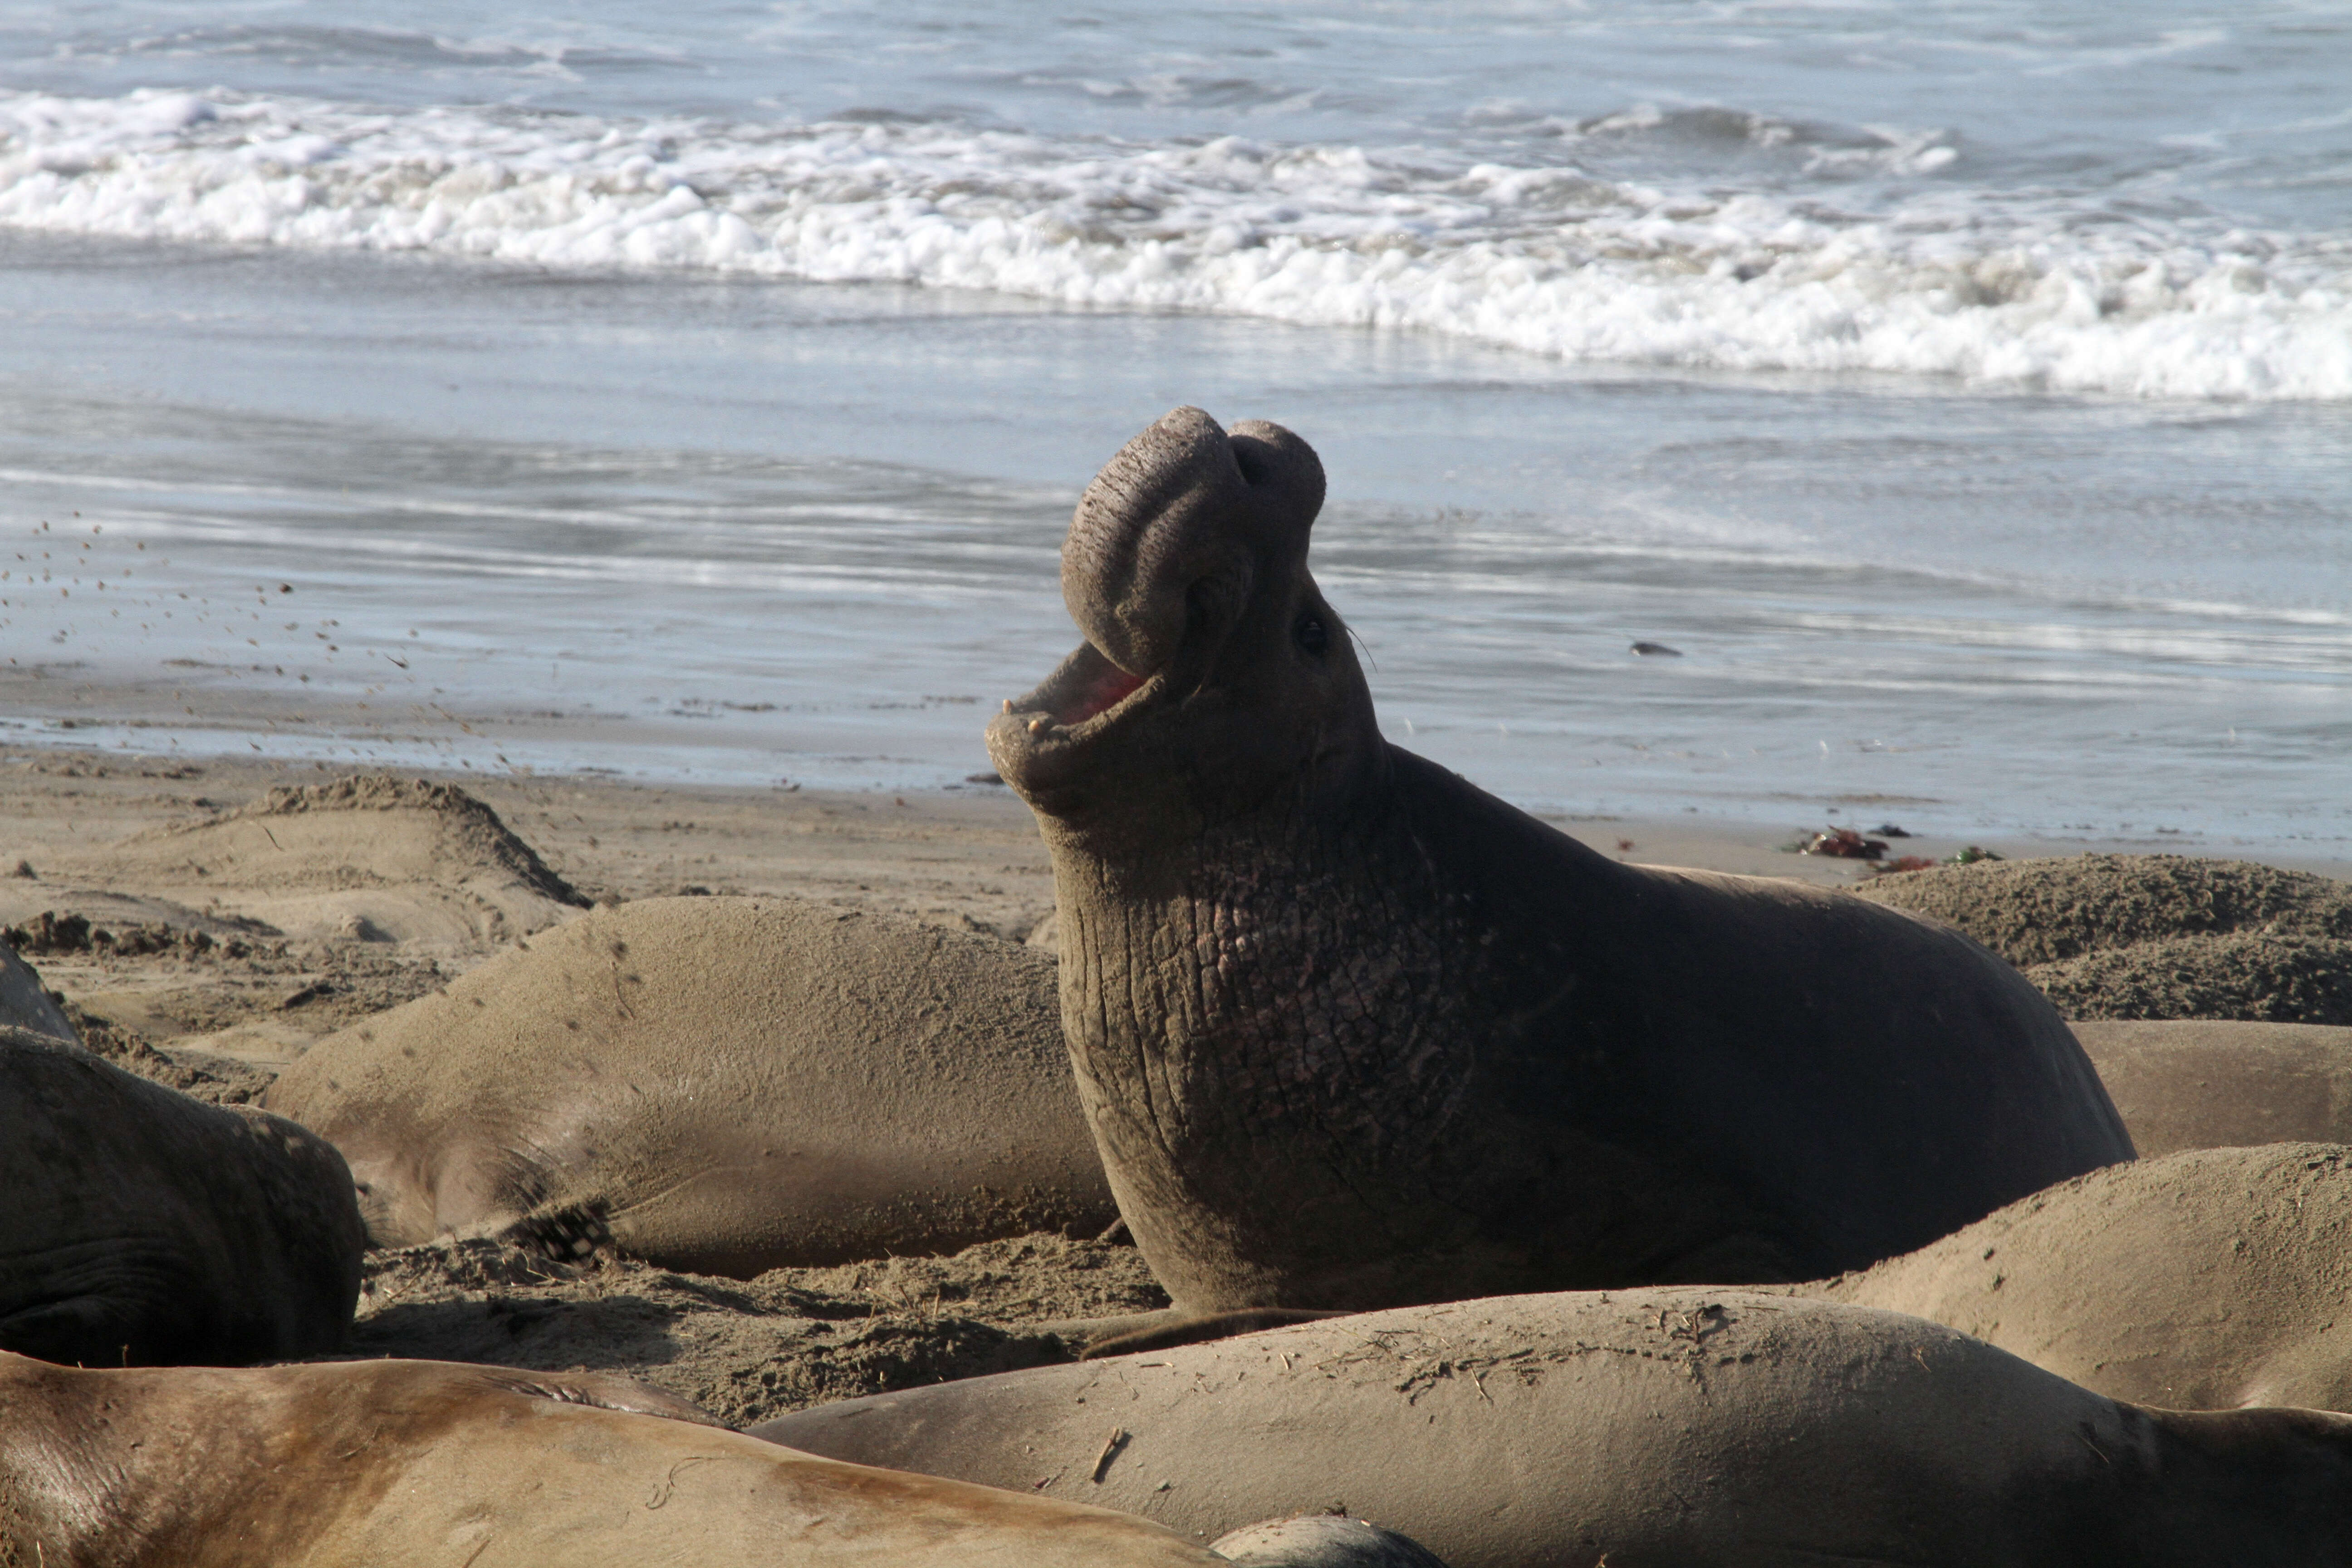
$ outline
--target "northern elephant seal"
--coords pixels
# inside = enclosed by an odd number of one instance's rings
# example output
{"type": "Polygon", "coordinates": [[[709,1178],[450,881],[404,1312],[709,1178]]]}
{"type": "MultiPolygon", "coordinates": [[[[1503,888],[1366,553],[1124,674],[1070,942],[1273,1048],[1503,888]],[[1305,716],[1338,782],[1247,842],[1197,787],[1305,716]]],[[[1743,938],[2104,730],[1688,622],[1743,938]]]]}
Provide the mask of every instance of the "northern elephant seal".
{"type": "Polygon", "coordinates": [[[1859,1274],[1800,1290],[1932,1320],[1990,1342],[2110,1397],[2189,1410],[2276,1405],[2352,1411],[2352,1152],[2333,1144],[2302,1143],[2186,1152],[2100,1170],[2013,1204],[1948,1237],[1859,1274]]]}
{"type": "Polygon", "coordinates": [[[55,1361],[106,1364],[247,1362],[324,1352],[342,1343],[357,1300],[363,1236],[348,1171],[331,1146],[288,1121],[242,1107],[213,1107],[114,1067],[76,1046],[16,1028],[0,1030],[0,1348],[55,1361]]]}
{"type": "Polygon", "coordinates": [[[2352,1027],[2218,1020],[2077,1021],[2071,1026],[2099,1073],[2143,1158],[2187,1150],[2293,1142],[2352,1142],[2352,1027]]]}
{"type": "Polygon", "coordinates": [[[1465,1301],[1365,1314],[1141,1355],[1026,1371],[817,1406],[754,1429],[801,1450],[1121,1508],[1210,1538],[1276,1510],[1339,1506],[1403,1532],[1458,1568],[1781,1568],[1799,1563],[1898,1563],[1945,1568],[2207,1568],[2210,1563],[2339,1564],[2352,1552],[2352,1417],[2302,1411],[2175,1413],[2116,1403],[1948,1329],[1895,1313],[1748,1292],[1643,1289],[1465,1301]],[[1113,1429],[1124,1435],[1105,1464],[1097,1460],[1113,1429]]]}
{"type": "Polygon", "coordinates": [[[1952,931],[1857,899],[1789,883],[1615,863],[1381,737],[1346,630],[1307,572],[1307,531],[1324,494],[1319,462],[1295,434],[1260,422],[1224,430],[1188,407],[1153,425],[1109,462],[1082,498],[1063,552],[1064,598],[1087,641],[988,728],[998,771],[1036,811],[1056,869],[1063,1016],[1082,1097],[1123,1214],[1179,1310],[1328,1309],[1644,1281],[1797,1279],[1909,1250],[2026,1193],[2133,1153],[2104,1089],[2057,1013],[2011,968],[1952,931]]]}
{"type": "Polygon", "coordinates": [[[1221,1559],[1155,1525],[1106,1510],[799,1455],[746,1436],[675,1418],[681,1407],[623,1380],[396,1360],[237,1371],[79,1371],[0,1355],[0,1563],[124,1568],[636,1568],[665,1563],[708,1568],[1213,1568],[1221,1559]]]}
{"type": "Polygon", "coordinates": [[[331,1140],[352,1164],[376,1246],[411,1245],[450,1231],[500,1227],[559,1251],[601,1239],[667,1267],[746,1277],[770,1268],[942,1250],[1035,1228],[1102,1229],[1117,1215],[1072,1087],[1055,1002],[1053,961],[1010,943],[785,899],[681,898],[643,900],[586,914],[475,969],[447,987],[320,1041],[272,1085],[266,1103],[331,1140]]]}

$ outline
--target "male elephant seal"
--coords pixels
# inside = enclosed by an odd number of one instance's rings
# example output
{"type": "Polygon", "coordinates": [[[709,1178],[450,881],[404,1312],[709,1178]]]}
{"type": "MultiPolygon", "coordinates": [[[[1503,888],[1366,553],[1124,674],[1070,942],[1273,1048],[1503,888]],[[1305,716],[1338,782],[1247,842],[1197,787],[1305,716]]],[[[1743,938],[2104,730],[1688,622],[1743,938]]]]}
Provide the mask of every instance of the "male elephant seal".
{"type": "Polygon", "coordinates": [[[1381,738],[1346,630],[1307,572],[1308,530],[1324,494],[1318,460],[1296,435],[1262,422],[1224,430],[1185,407],[1131,441],[1085,492],[1063,552],[1064,599],[1088,640],[988,729],[997,767],[1037,813],[1056,868],[1063,1018],[1086,1110],[1134,1237],[1181,1310],[1356,1308],[1525,1290],[1656,1281],[1797,1279],[1912,1249],[2025,1193],[2133,1153],[2098,1079],[2056,1013],[2011,969],[1949,929],[1842,894],[1780,882],[1617,864],[1381,738]]]}
{"type": "Polygon", "coordinates": [[[13,1027],[0,1027],[0,1348],[55,1361],[109,1365],[244,1362],[319,1353],[339,1346],[349,1329],[357,1298],[363,1237],[348,1171],[332,1148],[289,1121],[243,1107],[214,1107],[121,1070],[75,1046],[13,1027]]]}
{"type": "Polygon", "coordinates": [[[1914,1253],[1798,1291],[1927,1318],[1983,1340],[2108,1396],[2182,1409],[2284,1405],[2352,1412],[2352,1151],[2334,1144],[2294,1143],[2189,1152],[2105,1168],[2021,1200],[1914,1253]]]}
{"type": "Polygon", "coordinates": [[[58,1568],[1212,1568],[1223,1559],[1151,1523],[1094,1508],[820,1459],[674,1415],[691,1413],[623,1379],[399,1361],[289,1366],[251,1371],[79,1371],[0,1356],[0,1564],[58,1568]]]}
{"type": "Polygon", "coordinates": [[[2179,1413],[2116,1403],[1941,1326],[1890,1312],[1753,1293],[1680,1288],[1479,1300],[1366,1314],[1140,1355],[1014,1373],[817,1406],[755,1429],[796,1449],[1129,1510],[1207,1538],[1276,1510],[1340,1506],[1400,1531],[1460,1568],[1790,1568],[1798,1563],[1906,1564],[1924,1568],[2207,1568],[2215,1563],[2337,1565],[2352,1557],[2352,1417],[2305,1411],[2179,1413]]]}
{"type": "Polygon", "coordinates": [[[1073,1089],[1053,996],[1053,962],[1013,944],[786,899],[686,898],[638,901],[586,915],[475,969],[446,988],[321,1040],[276,1080],[266,1103],[332,1141],[352,1165],[375,1245],[410,1245],[448,1231],[497,1226],[559,1251],[601,1240],[667,1267],[746,1277],[773,1267],[945,1250],[1024,1230],[1066,1226],[1092,1235],[1117,1216],[1073,1089]]]}

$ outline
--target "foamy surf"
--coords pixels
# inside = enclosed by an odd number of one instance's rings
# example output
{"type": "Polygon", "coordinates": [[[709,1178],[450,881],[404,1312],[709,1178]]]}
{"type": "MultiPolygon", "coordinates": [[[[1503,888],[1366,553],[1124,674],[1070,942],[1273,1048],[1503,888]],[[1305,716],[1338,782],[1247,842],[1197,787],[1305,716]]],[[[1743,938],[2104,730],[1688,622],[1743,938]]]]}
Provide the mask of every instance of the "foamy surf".
{"type": "MultiPolygon", "coordinates": [[[[177,241],[399,251],[563,268],[639,268],[1000,290],[1089,308],[1197,311],[1452,334],[1573,361],[1737,370],[1911,373],[1987,385],[2189,399],[2352,399],[2352,236],[2258,233],[2187,216],[2137,216],[2091,198],[1970,187],[1964,153],[1933,137],[1858,132],[1809,154],[1906,175],[1894,196],[1819,187],[1811,192],[1673,187],[1600,177],[1578,166],[1486,163],[1435,148],[1056,138],[936,122],[755,124],[453,108],[376,111],[289,98],[138,91],[116,99],[0,93],[0,225],[52,232],[177,241]]],[[[1760,146],[1792,132],[1759,119],[1751,133],[1760,146]]]]}

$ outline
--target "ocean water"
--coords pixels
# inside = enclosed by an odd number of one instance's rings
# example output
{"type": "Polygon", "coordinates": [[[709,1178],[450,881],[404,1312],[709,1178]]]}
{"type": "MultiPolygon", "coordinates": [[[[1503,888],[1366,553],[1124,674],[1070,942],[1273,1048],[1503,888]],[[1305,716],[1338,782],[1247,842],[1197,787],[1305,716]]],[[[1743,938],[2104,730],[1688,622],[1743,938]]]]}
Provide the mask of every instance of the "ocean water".
{"type": "Polygon", "coordinates": [[[0,741],[889,788],[948,784],[982,768],[982,716],[1067,648],[1053,556],[1076,491],[1123,439],[1178,402],[1292,424],[1322,451],[1331,479],[1317,570],[1362,639],[1391,732],[1516,800],[1546,808],[1817,822],[1832,805],[1935,830],[2342,845],[2352,820],[2352,5],[1591,2],[1580,5],[578,5],[555,13],[374,3],[0,5],[0,741]]]}

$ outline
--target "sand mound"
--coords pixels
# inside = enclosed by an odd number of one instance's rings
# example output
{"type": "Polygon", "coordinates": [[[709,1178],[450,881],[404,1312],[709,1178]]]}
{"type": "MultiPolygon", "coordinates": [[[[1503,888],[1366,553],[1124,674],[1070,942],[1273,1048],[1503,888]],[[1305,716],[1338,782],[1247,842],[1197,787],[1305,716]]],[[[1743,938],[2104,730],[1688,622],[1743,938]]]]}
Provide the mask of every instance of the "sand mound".
{"type": "Polygon", "coordinates": [[[353,939],[476,949],[497,945],[556,923],[590,901],[553,872],[488,805],[454,785],[364,773],[318,784],[279,787],[239,811],[137,835],[118,847],[100,866],[100,881],[168,890],[213,912],[231,911],[294,937],[353,939]]]}
{"type": "Polygon", "coordinates": [[[742,1426],[814,1404],[1073,1359],[1070,1346],[1039,1327],[1053,1321],[1151,1310],[1167,1303],[1135,1248],[1043,1234],[982,1244],[950,1257],[893,1259],[825,1268],[776,1268],[747,1281],[678,1273],[606,1255],[572,1268],[487,1239],[455,1240],[369,1254],[351,1353],[473,1362],[544,1371],[624,1370],[742,1426]]]}
{"type": "Polygon", "coordinates": [[[492,808],[456,785],[420,779],[403,779],[388,774],[353,774],[318,784],[274,787],[261,799],[231,815],[233,820],[344,812],[423,812],[434,815],[441,830],[440,851],[453,862],[477,868],[497,868],[521,886],[554,902],[584,909],[591,901],[550,869],[528,843],[513,833],[492,808]]]}
{"type": "Polygon", "coordinates": [[[2069,1018],[2087,1020],[2204,1019],[2352,1026],[2352,942],[2252,931],[2150,942],[2032,967],[2025,973],[2069,1018]]]}
{"type": "Polygon", "coordinates": [[[1887,876],[1857,889],[1861,896],[1948,921],[2018,966],[2070,1017],[2084,1019],[2207,1018],[2282,1023],[2352,1024],[2352,887],[2330,879],[2248,863],[2178,857],[2092,855],[2067,859],[1987,862],[1887,876]]]}

